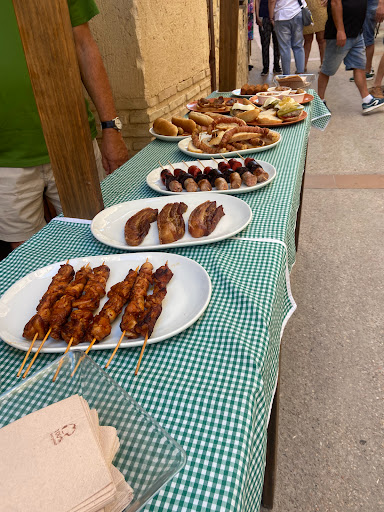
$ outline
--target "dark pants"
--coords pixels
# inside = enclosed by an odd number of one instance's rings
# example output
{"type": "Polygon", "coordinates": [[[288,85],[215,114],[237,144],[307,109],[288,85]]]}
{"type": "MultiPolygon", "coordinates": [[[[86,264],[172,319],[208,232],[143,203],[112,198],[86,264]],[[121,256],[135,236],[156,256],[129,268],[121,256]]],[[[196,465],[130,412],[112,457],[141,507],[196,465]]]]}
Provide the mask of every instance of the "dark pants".
{"type": "Polygon", "coordinates": [[[269,50],[271,35],[272,34],[273,47],[274,57],[274,67],[275,69],[279,67],[279,63],[280,57],[279,48],[277,38],[271,22],[268,18],[262,18],[262,27],[259,26],[260,39],[261,39],[262,52],[263,70],[269,70],[269,50]]]}

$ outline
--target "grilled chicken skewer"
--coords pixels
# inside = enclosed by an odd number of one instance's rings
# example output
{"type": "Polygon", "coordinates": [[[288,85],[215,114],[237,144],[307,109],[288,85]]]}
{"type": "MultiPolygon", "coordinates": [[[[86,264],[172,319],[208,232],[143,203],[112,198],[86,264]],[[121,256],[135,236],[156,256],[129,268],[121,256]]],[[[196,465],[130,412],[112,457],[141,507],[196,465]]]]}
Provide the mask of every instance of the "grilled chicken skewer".
{"type": "Polygon", "coordinates": [[[130,300],[125,310],[120,326],[121,330],[126,333],[124,335],[129,338],[136,338],[137,334],[135,328],[140,318],[140,315],[144,312],[145,300],[149,287],[152,282],[152,275],[153,265],[147,261],[141,267],[136,281],[133,287],[130,300]]]}
{"type": "Polygon", "coordinates": [[[72,266],[68,264],[63,264],[60,268],[56,275],[53,278],[47,290],[41,299],[36,309],[37,313],[28,321],[24,328],[23,335],[24,338],[32,340],[37,333],[37,339],[43,339],[48,331],[52,309],[52,308],[55,303],[65,292],[66,288],[72,280],[74,275],[74,271],[72,266]]]}
{"type": "Polygon", "coordinates": [[[137,366],[135,372],[135,376],[138,373],[143,355],[147,342],[153,331],[155,325],[162,311],[162,302],[167,292],[166,286],[173,276],[173,274],[167,263],[156,270],[153,276],[154,288],[153,293],[147,298],[145,311],[143,317],[136,327],[136,332],[145,336],[145,339],[140,354],[137,366]]]}
{"type": "Polygon", "coordinates": [[[106,284],[110,273],[110,269],[107,265],[103,264],[101,266],[94,268],[88,279],[87,283],[84,288],[84,293],[79,299],[74,300],[72,304],[73,308],[79,308],[73,310],[69,320],[64,326],[61,331],[61,338],[69,343],[72,338],[72,344],[75,345],[85,340],[86,333],[93,320],[93,311],[99,307],[100,299],[105,296],[106,290],[106,284]]]}
{"type": "Polygon", "coordinates": [[[75,299],[78,299],[82,294],[85,286],[92,271],[90,267],[82,267],[76,274],[74,279],[67,287],[64,294],[53,306],[50,319],[51,333],[51,337],[55,339],[60,339],[61,328],[63,327],[72,311],[72,305],[75,299]]]}
{"type": "Polygon", "coordinates": [[[95,339],[99,342],[111,333],[111,325],[116,318],[121,312],[124,306],[130,297],[132,289],[137,277],[137,269],[135,270],[130,270],[128,274],[124,280],[112,286],[107,295],[109,299],[104,305],[101,311],[95,318],[87,334],[88,341],[95,339]]]}

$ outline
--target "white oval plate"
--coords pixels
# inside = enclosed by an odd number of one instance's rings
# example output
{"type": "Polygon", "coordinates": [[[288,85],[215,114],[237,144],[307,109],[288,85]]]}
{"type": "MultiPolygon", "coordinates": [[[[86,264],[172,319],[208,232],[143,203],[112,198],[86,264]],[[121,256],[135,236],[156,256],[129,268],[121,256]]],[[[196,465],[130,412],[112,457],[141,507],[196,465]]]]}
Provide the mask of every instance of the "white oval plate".
{"type": "Polygon", "coordinates": [[[171,202],[168,196],[132,201],[118,204],[102,211],[92,220],[91,230],[96,239],[105,244],[115,248],[132,251],[173,248],[185,246],[206,244],[216,242],[228,238],[241,231],[248,225],[252,218],[252,212],[248,204],[235,197],[208,193],[203,196],[192,194],[175,196],[171,202]],[[147,235],[140,246],[130,246],[126,244],[124,236],[124,228],[127,220],[140,210],[148,207],[160,210],[168,203],[177,201],[187,203],[188,209],[183,216],[186,228],[184,237],[179,240],[168,244],[160,244],[157,223],[153,222],[147,235]],[[190,215],[195,208],[207,200],[216,202],[217,206],[223,205],[225,215],[220,220],[216,228],[210,235],[199,238],[193,238],[188,231],[188,220],[190,215]]]}
{"type": "MultiPolygon", "coordinates": [[[[234,157],[241,155],[245,155],[262,152],[271,149],[275,147],[280,143],[281,139],[281,134],[279,134],[279,139],[275,142],[269,145],[257,148],[253,148],[231,152],[227,152],[220,154],[216,154],[217,156],[234,157]]],[[[208,159],[215,158],[215,154],[202,153],[192,152],[187,149],[189,144],[191,140],[190,136],[178,142],[178,148],[184,153],[190,156],[195,157],[202,159],[208,159]]],[[[272,130],[269,130],[274,133],[279,133],[272,130]]]]}
{"type": "Polygon", "coordinates": [[[161,140],[169,142],[176,142],[184,139],[190,136],[187,135],[171,136],[162,135],[157,133],[153,130],[153,128],[152,126],[149,130],[150,134],[156,138],[160,140],[161,140]]]}
{"type": "MultiPolygon", "coordinates": [[[[93,267],[100,266],[103,262],[110,267],[110,275],[107,285],[107,293],[112,285],[123,280],[130,270],[142,264],[148,259],[156,269],[167,262],[174,275],[167,287],[167,294],[163,302],[163,311],[155,326],[152,337],[148,340],[148,344],[157,343],[165,340],[181,332],[189,327],[203,314],[209,303],[211,295],[211,280],[203,267],[191,259],[175,254],[160,252],[128,253],[113,255],[102,255],[71,259],[69,263],[77,270],[88,263],[93,267]]],[[[19,280],[6,291],[0,299],[0,337],[8,344],[20,350],[27,351],[30,345],[30,341],[23,338],[22,333],[25,324],[36,312],[36,307],[40,299],[47,289],[53,277],[57,272],[63,261],[49,265],[27,275],[19,280]]],[[[121,335],[120,325],[121,313],[112,325],[112,332],[106,339],[94,345],[92,350],[114,349],[121,335]]],[[[65,351],[68,343],[48,338],[41,351],[48,353],[61,353],[65,351]]],[[[133,340],[124,339],[120,346],[125,348],[143,346],[143,337],[133,340]]],[[[90,343],[81,343],[72,348],[76,350],[86,350],[90,343]]],[[[32,349],[35,353],[41,342],[37,341],[32,349]]],[[[96,314],[107,300],[105,295],[96,314]]]]}
{"type": "Polygon", "coordinates": [[[232,94],[235,96],[243,98],[250,98],[255,95],[242,95],[241,93],[241,89],[236,89],[232,91],[232,94]]]}
{"type": "MultiPolygon", "coordinates": [[[[203,192],[199,190],[194,193],[188,192],[184,190],[178,193],[167,190],[163,184],[160,175],[163,168],[166,168],[172,171],[169,165],[163,167],[159,167],[155,169],[148,174],[146,179],[148,186],[158,193],[169,195],[182,195],[211,194],[234,194],[245,193],[253,191],[266,186],[270,184],[276,176],[276,168],[266,161],[257,160],[264,169],[269,174],[269,178],[264,182],[258,183],[250,188],[242,183],[241,187],[237,189],[220,190],[214,189],[210,192],[203,192]]],[[[174,168],[180,168],[183,170],[187,170],[188,166],[195,165],[202,167],[198,161],[189,161],[184,164],[183,162],[172,163],[174,168]]],[[[212,159],[212,155],[209,155],[213,163],[212,167],[217,168],[218,164],[225,159],[217,158],[212,159]]],[[[208,161],[207,165],[211,163],[208,161]]]]}

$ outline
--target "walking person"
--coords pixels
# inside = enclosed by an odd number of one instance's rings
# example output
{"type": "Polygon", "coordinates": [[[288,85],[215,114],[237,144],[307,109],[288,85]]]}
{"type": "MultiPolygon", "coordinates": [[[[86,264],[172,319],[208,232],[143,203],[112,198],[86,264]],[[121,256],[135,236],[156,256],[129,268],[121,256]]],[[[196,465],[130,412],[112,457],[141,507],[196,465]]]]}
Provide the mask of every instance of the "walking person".
{"type": "Polygon", "coordinates": [[[307,4],[312,14],[314,23],[315,24],[303,27],[305,60],[305,73],[307,71],[308,61],[315,33],[320,55],[320,64],[322,64],[325,50],[325,41],[324,36],[325,26],[327,19],[327,4],[328,0],[307,0],[307,4]]]}
{"type": "Polygon", "coordinates": [[[292,49],[296,66],[296,73],[304,73],[305,65],[303,26],[302,7],[307,7],[306,0],[268,0],[270,20],[274,26],[278,41],[283,71],[283,74],[290,75],[291,49],[292,49]]]}
{"type": "Polygon", "coordinates": [[[365,17],[367,5],[367,0],[330,0],[328,4],[328,18],[325,29],[326,46],[324,59],[318,81],[318,93],[320,98],[324,100],[325,92],[329,81],[329,77],[335,75],[343,60],[347,70],[353,70],[354,80],[362,98],[362,113],[366,114],[376,109],[384,106],[384,98],[377,98],[371,95],[368,91],[365,72],[366,66],[366,58],[364,40],[362,34],[362,29],[365,17]]]}
{"type": "Polygon", "coordinates": [[[280,65],[280,55],[278,42],[273,25],[269,17],[268,0],[255,0],[255,4],[256,22],[259,27],[260,41],[261,39],[262,57],[263,68],[260,76],[265,76],[269,74],[270,60],[270,41],[272,36],[274,62],[273,67],[273,72],[277,74],[282,72],[280,65]]]}

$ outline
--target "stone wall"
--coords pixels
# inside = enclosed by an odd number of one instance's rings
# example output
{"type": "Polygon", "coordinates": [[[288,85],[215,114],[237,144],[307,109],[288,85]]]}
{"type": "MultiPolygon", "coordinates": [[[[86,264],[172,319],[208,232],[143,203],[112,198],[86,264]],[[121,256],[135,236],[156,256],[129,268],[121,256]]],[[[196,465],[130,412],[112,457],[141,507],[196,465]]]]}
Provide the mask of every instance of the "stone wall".
{"type": "MultiPolygon", "coordinates": [[[[124,124],[123,135],[131,157],[151,141],[151,137],[148,131],[154,119],[162,115],[169,119],[173,115],[184,115],[187,111],[185,105],[191,100],[206,96],[211,93],[211,85],[209,63],[209,42],[207,0],[104,0],[96,0],[101,13],[90,22],[91,29],[100,49],[113,91],[117,111],[124,124]]],[[[245,7],[245,18],[242,14],[244,8],[240,8],[239,17],[239,51],[237,75],[242,83],[246,83],[248,70],[246,33],[247,27],[245,7]]],[[[217,72],[219,60],[219,17],[220,0],[213,0],[215,27],[216,60],[217,72]]]]}

